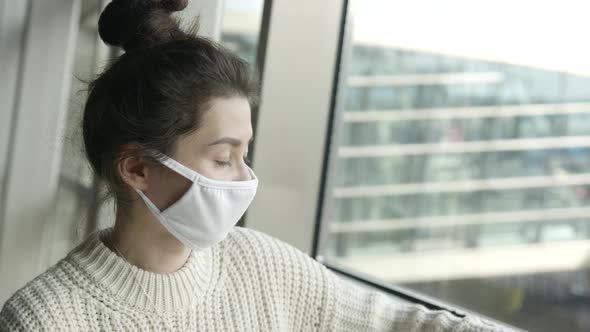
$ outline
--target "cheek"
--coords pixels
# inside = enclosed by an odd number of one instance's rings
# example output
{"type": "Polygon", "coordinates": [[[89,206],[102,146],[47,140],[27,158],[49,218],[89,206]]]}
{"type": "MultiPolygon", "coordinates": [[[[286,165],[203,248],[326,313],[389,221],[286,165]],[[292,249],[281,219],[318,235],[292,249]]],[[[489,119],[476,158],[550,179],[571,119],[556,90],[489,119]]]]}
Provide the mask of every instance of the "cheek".
{"type": "Polygon", "coordinates": [[[171,170],[162,168],[154,173],[153,176],[149,178],[148,190],[147,194],[150,199],[160,210],[164,210],[182,197],[192,184],[189,180],[171,170]]]}

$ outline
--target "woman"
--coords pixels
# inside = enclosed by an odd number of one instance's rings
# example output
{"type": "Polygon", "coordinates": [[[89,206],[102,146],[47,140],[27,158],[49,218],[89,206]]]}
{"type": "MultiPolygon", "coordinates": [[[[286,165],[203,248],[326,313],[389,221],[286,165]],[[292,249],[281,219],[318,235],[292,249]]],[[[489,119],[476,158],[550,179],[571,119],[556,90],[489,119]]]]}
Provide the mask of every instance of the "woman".
{"type": "Polygon", "coordinates": [[[83,135],[87,158],[97,176],[107,184],[117,203],[115,227],[94,233],[55,265],[14,294],[4,306],[0,315],[0,331],[409,331],[495,331],[499,328],[475,318],[459,318],[445,312],[428,311],[423,307],[397,303],[385,296],[345,282],[304,254],[289,245],[256,231],[234,227],[253,199],[259,182],[245,160],[252,135],[250,107],[256,101],[257,85],[244,62],[215,43],[180,29],[169,13],[185,8],[188,0],[115,0],[106,7],[99,20],[99,34],[106,43],[122,47],[126,52],[91,84],[83,119],[83,135]]]}

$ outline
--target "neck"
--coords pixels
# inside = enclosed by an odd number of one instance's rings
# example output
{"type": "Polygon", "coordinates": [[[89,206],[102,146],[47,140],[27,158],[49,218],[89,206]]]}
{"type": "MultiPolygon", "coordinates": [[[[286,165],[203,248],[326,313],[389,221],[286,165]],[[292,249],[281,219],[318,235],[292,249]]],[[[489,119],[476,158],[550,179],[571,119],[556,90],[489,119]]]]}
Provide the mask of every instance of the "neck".
{"type": "Polygon", "coordinates": [[[136,207],[135,209],[131,208],[125,213],[121,213],[117,212],[117,218],[113,229],[111,238],[107,240],[106,245],[112,250],[131,264],[150,272],[163,273],[171,273],[180,269],[185,264],[192,251],[166,230],[156,218],[146,209],[140,209],[136,207]]]}

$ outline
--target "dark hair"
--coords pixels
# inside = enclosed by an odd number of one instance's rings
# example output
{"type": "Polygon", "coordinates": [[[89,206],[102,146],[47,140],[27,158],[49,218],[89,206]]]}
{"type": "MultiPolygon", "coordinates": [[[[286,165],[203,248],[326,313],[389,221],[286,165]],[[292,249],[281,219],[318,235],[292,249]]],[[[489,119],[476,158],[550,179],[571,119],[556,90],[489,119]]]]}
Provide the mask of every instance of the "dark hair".
{"type": "Polygon", "coordinates": [[[149,161],[155,161],[163,154],[171,154],[179,137],[199,128],[201,118],[211,98],[238,96],[248,98],[251,104],[255,103],[258,90],[257,83],[246,62],[213,41],[196,35],[198,24],[186,31],[180,29],[178,22],[170,16],[172,12],[184,9],[188,0],[114,0],[106,6],[99,20],[99,34],[105,43],[123,48],[126,52],[113,63],[89,85],[89,96],[85,107],[82,126],[85,152],[91,166],[99,179],[106,183],[109,195],[114,195],[118,202],[127,197],[127,187],[116,171],[117,162],[129,153],[135,153],[149,161]],[[124,148],[129,144],[137,148],[129,151],[124,148]]]}

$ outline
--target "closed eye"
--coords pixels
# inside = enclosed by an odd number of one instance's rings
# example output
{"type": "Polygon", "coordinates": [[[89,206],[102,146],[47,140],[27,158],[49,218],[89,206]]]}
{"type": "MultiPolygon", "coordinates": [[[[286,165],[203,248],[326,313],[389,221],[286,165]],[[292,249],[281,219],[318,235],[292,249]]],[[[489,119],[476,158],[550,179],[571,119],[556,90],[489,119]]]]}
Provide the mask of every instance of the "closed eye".
{"type": "Polygon", "coordinates": [[[231,167],[231,162],[227,161],[223,161],[215,160],[215,162],[218,166],[223,167],[231,167]]]}
{"type": "MultiPolygon", "coordinates": [[[[215,160],[215,163],[220,167],[231,167],[232,165],[233,164],[229,161],[215,160]]],[[[244,163],[249,166],[250,166],[251,160],[246,156],[244,156],[243,159],[244,163]]]]}

